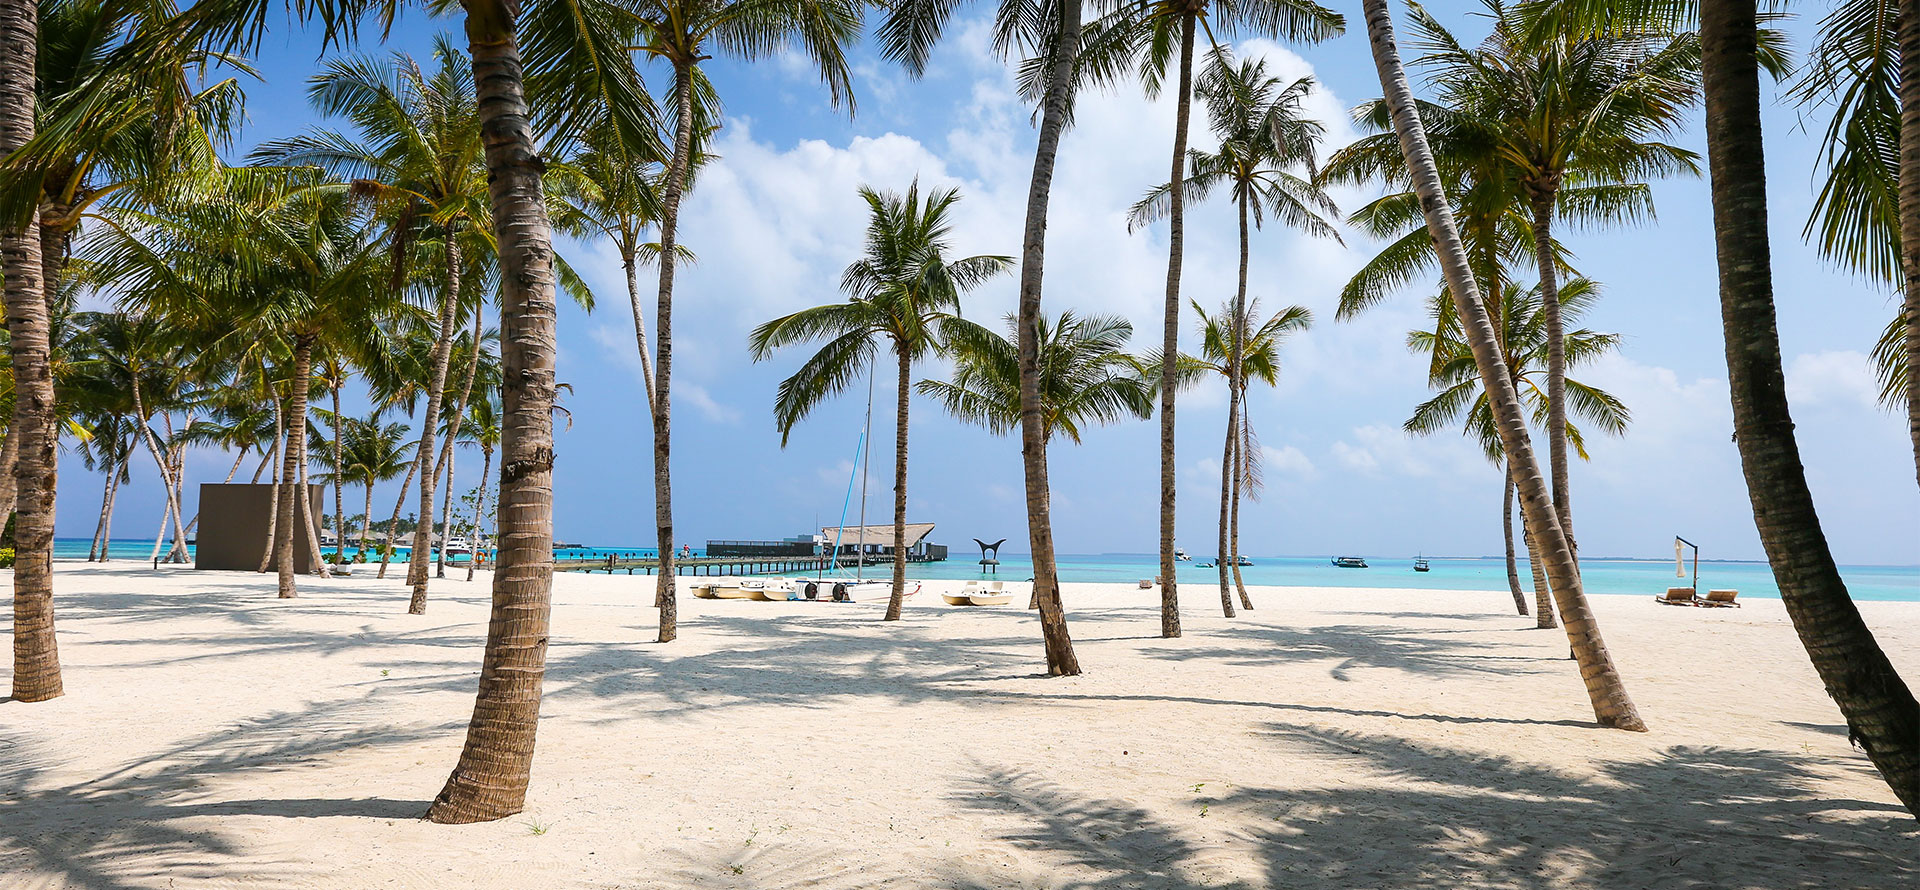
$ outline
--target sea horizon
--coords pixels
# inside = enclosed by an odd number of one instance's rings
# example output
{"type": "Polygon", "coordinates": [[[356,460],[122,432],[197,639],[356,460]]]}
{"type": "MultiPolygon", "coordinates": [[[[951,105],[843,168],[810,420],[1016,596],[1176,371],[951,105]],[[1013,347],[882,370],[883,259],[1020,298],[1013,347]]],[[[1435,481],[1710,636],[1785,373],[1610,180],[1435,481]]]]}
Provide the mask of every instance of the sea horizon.
{"type": "MultiPolygon", "coordinates": [[[[1367,569],[1336,568],[1330,555],[1249,555],[1240,575],[1251,586],[1301,588],[1381,588],[1491,593],[1510,597],[1504,556],[1425,556],[1431,571],[1415,572],[1413,557],[1365,557],[1367,569]]],[[[1582,576],[1587,594],[1657,596],[1672,586],[1692,585],[1692,559],[1684,576],[1675,576],[1672,558],[1610,556],[1581,558],[1582,576]]],[[[1060,554],[1057,563],[1062,582],[1132,584],[1155,577],[1159,558],[1153,553],[1109,552],[1089,554],[1060,554]]],[[[1847,564],[1838,567],[1854,600],[1920,602],[1920,565],[1847,564]]],[[[1745,598],[1776,599],[1780,596],[1768,563],[1762,560],[1700,559],[1699,589],[1736,589],[1745,598]]],[[[1023,583],[1033,575],[1029,554],[1001,553],[997,571],[983,571],[976,555],[951,555],[945,561],[909,564],[908,577],[920,580],[996,579],[1023,583]]],[[[654,547],[581,546],[555,551],[560,558],[590,559],[613,555],[625,558],[654,556],[654,547]]],[[[153,539],[113,539],[110,555],[114,561],[149,561],[153,539]]],[[[1218,577],[1205,557],[1180,562],[1176,578],[1186,585],[1204,585],[1218,577]]],[[[55,558],[84,559],[92,542],[90,538],[55,538],[55,558]]],[[[1522,588],[1531,596],[1530,570],[1524,555],[1516,561],[1522,588]]],[[[394,561],[404,561],[408,549],[399,547],[394,561]]],[[[862,574],[862,568],[850,566],[840,572],[862,574]]],[[[462,555],[449,557],[449,562],[465,563],[462,555]]],[[[890,565],[878,560],[868,568],[890,565]]],[[[781,572],[796,577],[809,573],[781,572]]]]}

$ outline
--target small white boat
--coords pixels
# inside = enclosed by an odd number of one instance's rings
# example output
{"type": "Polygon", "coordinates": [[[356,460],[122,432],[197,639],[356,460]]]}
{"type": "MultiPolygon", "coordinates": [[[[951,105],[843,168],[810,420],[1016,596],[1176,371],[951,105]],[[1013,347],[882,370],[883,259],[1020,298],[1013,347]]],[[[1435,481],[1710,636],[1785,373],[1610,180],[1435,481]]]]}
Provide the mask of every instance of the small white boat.
{"type": "Polygon", "coordinates": [[[716,589],[720,586],[720,582],[711,580],[703,580],[690,583],[689,588],[693,596],[704,599],[713,599],[718,598],[716,589]]]}
{"type": "Polygon", "coordinates": [[[750,598],[765,601],[787,601],[795,598],[795,589],[793,583],[784,579],[745,581],[741,583],[741,588],[749,593],[750,598]]]}
{"type": "Polygon", "coordinates": [[[965,606],[986,606],[1005,605],[1011,602],[1011,595],[1004,589],[1004,582],[994,581],[985,583],[970,581],[957,593],[943,594],[942,598],[948,605],[965,606]]]}
{"type": "Polygon", "coordinates": [[[446,540],[442,547],[443,551],[448,554],[471,554],[472,546],[465,538],[456,536],[446,540]]]}
{"type": "Polygon", "coordinates": [[[721,599],[746,599],[751,598],[753,594],[745,585],[750,583],[757,584],[759,582],[741,581],[716,581],[711,589],[713,597],[721,599]]]}
{"type": "MultiPolygon", "coordinates": [[[[829,578],[810,582],[818,585],[816,598],[830,601],[835,599],[835,591],[844,592],[848,600],[855,602],[886,602],[891,598],[892,584],[891,579],[866,579],[829,578]]],[[[919,580],[907,579],[903,592],[903,598],[911,598],[919,591],[921,584],[919,580]]]]}
{"type": "Polygon", "coordinates": [[[1174,558],[1179,561],[1191,561],[1192,557],[1182,548],[1176,548],[1174,552],[1174,558]]]}

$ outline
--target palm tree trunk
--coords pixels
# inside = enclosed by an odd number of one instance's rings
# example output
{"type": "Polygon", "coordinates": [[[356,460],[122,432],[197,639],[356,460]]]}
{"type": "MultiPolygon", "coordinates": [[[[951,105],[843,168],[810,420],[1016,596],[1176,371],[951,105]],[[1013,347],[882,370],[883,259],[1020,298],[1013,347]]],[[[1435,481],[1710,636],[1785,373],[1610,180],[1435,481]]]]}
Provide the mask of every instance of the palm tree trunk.
{"type": "Polygon", "coordinates": [[[1903,287],[1905,382],[1909,431],[1915,458],[1917,478],[1920,478],[1920,0],[1900,0],[1899,30],[1901,122],[1899,148],[1899,209],[1903,287]]]}
{"type": "Polygon", "coordinates": [[[659,642],[668,642],[677,638],[677,606],[675,590],[674,548],[671,494],[670,380],[672,363],[671,324],[678,214],[689,167],[692,132],[692,98],[693,59],[674,59],[674,86],[677,112],[673,148],[664,185],[660,223],[659,283],[656,310],[657,338],[657,368],[652,397],[654,480],[659,570],[656,585],[656,604],[659,610],[659,642]]]}
{"type": "Polygon", "coordinates": [[[1218,555],[1216,562],[1218,571],[1221,603],[1224,617],[1235,617],[1231,579],[1230,533],[1231,529],[1231,502],[1233,491],[1233,479],[1238,469],[1236,444],[1238,436],[1238,395],[1229,378],[1230,401],[1224,449],[1221,464],[1221,492],[1219,512],[1218,555]]]}
{"type": "Polygon", "coordinates": [[[1557,182],[1527,184],[1531,197],[1535,254],[1540,278],[1541,304],[1548,344],[1547,369],[1548,412],[1547,433],[1552,481],[1552,493],[1555,512],[1577,565],[1577,546],[1571,522],[1569,467],[1567,448],[1565,377],[1565,341],[1551,229],[1557,182]]]}
{"type": "Polygon", "coordinates": [[[469,3],[467,23],[488,170],[493,224],[499,243],[502,383],[500,549],[494,578],[491,619],[474,713],[459,762],[426,815],[431,822],[460,823],[499,819],[522,810],[530,776],[548,640],[552,573],[552,471],[554,456],[552,413],[555,398],[556,314],[551,233],[542,190],[541,168],[524,97],[524,74],[509,12],[497,5],[469,3]]]}
{"type": "Polygon", "coordinates": [[[341,386],[337,383],[332,388],[331,396],[333,416],[332,442],[333,460],[332,484],[334,497],[334,528],[336,535],[335,561],[344,563],[344,550],[345,536],[343,496],[344,482],[343,453],[343,424],[339,391],[341,386]]]}
{"type": "Polygon", "coordinates": [[[484,514],[486,496],[488,488],[487,483],[490,473],[492,450],[483,447],[483,469],[478,497],[475,506],[473,523],[475,532],[471,543],[473,552],[469,556],[466,580],[470,582],[473,578],[476,564],[480,557],[483,539],[481,518],[484,514]]]}
{"type": "Polygon", "coordinates": [[[367,547],[370,532],[372,492],[373,483],[370,479],[366,486],[364,505],[358,551],[363,555],[367,547]]]}
{"type": "MultiPolygon", "coordinates": [[[[266,533],[266,544],[257,572],[263,573],[269,570],[278,547],[278,539],[282,528],[278,520],[282,500],[286,493],[286,479],[283,473],[284,459],[278,461],[270,485],[270,508],[266,533]]],[[[275,393],[273,398],[275,425],[275,446],[269,450],[268,457],[282,457],[285,453],[286,444],[284,407],[275,393]]]]}
{"type": "Polygon", "coordinates": [[[1163,638],[1181,637],[1175,558],[1176,524],[1175,403],[1180,303],[1179,299],[1184,246],[1184,177],[1191,106],[1191,77],[1196,18],[1191,10],[1182,16],[1177,105],[1170,178],[1169,229],[1169,254],[1164,313],[1160,432],[1159,574],[1161,581],[1161,634],[1163,638]]]}
{"type": "MultiPolygon", "coordinates": [[[[454,450],[464,424],[481,354],[481,341],[483,333],[482,312],[477,307],[471,337],[473,346],[464,372],[460,398],[457,403],[453,421],[436,464],[435,474],[443,479],[441,513],[444,525],[443,536],[451,537],[451,498],[453,487],[454,450]]],[[[435,578],[445,578],[446,548],[444,544],[437,552],[435,578]]]]}
{"type": "Polygon", "coordinates": [[[105,563],[110,557],[112,518],[117,499],[118,481],[110,482],[103,523],[103,533],[98,560],[105,563]]]}
{"type": "Polygon", "coordinates": [[[651,408],[655,401],[655,384],[647,342],[645,322],[637,278],[637,256],[623,245],[622,250],[622,263],[625,274],[635,326],[636,340],[646,396],[651,417],[651,408]]]}
{"type": "MultiPolygon", "coordinates": [[[[171,469],[168,461],[158,444],[147,421],[144,399],[136,375],[130,387],[130,394],[135,410],[135,422],[139,429],[141,440],[155,461],[165,497],[165,504],[159,533],[157,533],[151,558],[157,560],[165,537],[168,518],[178,509],[175,490],[171,482],[171,469]]],[[[16,404],[16,427],[20,426],[18,408],[16,404]]]]}
{"type": "MultiPolygon", "coordinates": [[[[54,627],[51,561],[57,465],[54,401],[50,356],[50,324],[37,207],[21,227],[0,231],[0,268],[4,269],[6,314],[15,387],[13,436],[19,439],[19,454],[13,470],[17,492],[15,529],[13,698],[32,703],[59,697],[63,691],[54,627]]],[[[16,150],[34,136],[37,32],[37,4],[31,0],[0,0],[0,156],[16,150]]]]}
{"type": "Polygon", "coordinates": [[[1243,393],[1240,408],[1239,419],[1241,438],[1235,450],[1235,474],[1233,479],[1230,540],[1233,581],[1243,610],[1249,610],[1253,608],[1244,580],[1240,564],[1239,535],[1239,517],[1242,486],[1245,479],[1246,455],[1249,443],[1246,433],[1249,422],[1245,397],[1243,393]]]}
{"type": "Polygon", "coordinates": [[[1510,468],[1503,465],[1502,527],[1504,539],[1506,572],[1511,592],[1518,614],[1524,616],[1528,614],[1528,607],[1523,589],[1518,575],[1513,527],[1513,504],[1515,492],[1515,486],[1510,468]]]}
{"type": "Polygon", "coordinates": [[[911,356],[902,345],[896,345],[898,372],[896,418],[896,450],[894,474],[894,507],[892,587],[884,620],[898,620],[901,616],[904,600],[906,557],[905,548],[905,531],[907,500],[908,433],[911,363],[911,356]]]}
{"type": "Polygon", "coordinates": [[[398,521],[407,498],[407,493],[413,484],[422,464],[421,456],[416,452],[415,459],[409,462],[409,468],[403,480],[403,484],[398,494],[395,507],[385,530],[385,539],[380,566],[376,574],[376,578],[383,578],[395,550],[395,537],[398,521]]]}
{"type": "Polygon", "coordinates": [[[1530,571],[1535,595],[1535,605],[1536,629],[1553,629],[1559,625],[1549,582],[1544,570],[1544,561],[1531,527],[1531,522],[1523,513],[1521,520],[1523,540],[1528,551],[1530,571]]]}
{"type": "MultiPolygon", "coordinates": [[[[1243,583],[1239,584],[1237,517],[1242,468],[1246,466],[1245,429],[1241,426],[1245,392],[1242,368],[1246,319],[1245,301],[1250,257],[1249,211],[1246,196],[1237,201],[1240,252],[1236,292],[1233,307],[1233,334],[1228,357],[1228,381],[1230,392],[1228,436],[1229,460],[1225,461],[1225,472],[1231,472],[1231,483],[1222,495],[1230,500],[1230,507],[1223,504],[1223,525],[1231,526],[1225,532],[1227,539],[1221,550],[1222,559],[1229,559],[1243,605],[1251,609],[1243,583]]],[[[1227,572],[1222,571],[1223,600],[1226,594],[1225,581],[1227,572]]],[[[1227,608],[1226,615],[1233,618],[1232,610],[1227,608]]]]}
{"type": "Polygon", "coordinates": [[[299,526],[310,560],[310,572],[324,579],[331,579],[331,570],[323,557],[323,553],[317,533],[317,520],[309,492],[309,471],[311,460],[307,447],[307,438],[303,435],[301,441],[296,493],[296,502],[300,516],[299,526]]]}
{"type": "Polygon", "coordinates": [[[1712,0],[1701,5],[1701,25],[1706,123],[1722,311],[1736,439],[1758,529],[1786,609],[1826,689],[1847,720],[1850,740],[1863,748],[1901,802],[1920,816],[1920,707],[1862,619],[1841,578],[1824,537],[1801,462],[1787,399],[1773,298],[1756,39],[1757,15],[1754,0],[1712,0]]]}
{"type": "Polygon", "coordinates": [[[1512,464],[1523,505],[1541,551],[1563,623],[1570,638],[1596,718],[1601,725],[1636,731],[1646,729],[1606,648],[1582,590],[1573,555],[1563,535],[1531,447],[1518,397],[1499,349],[1499,341],[1480,297],[1415,106],[1395,43],[1387,0],[1364,0],[1372,49],[1394,126],[1433,238],[1465,336],[1472,350],[1506,452],[1512,464]]]}
{"type": "Polygon", "coordinates": [[[106,533],[110,505],[118,479],[118,469],[113,460],[109,459],[106,463],[106,483],[103,489],[100,514],[91,544],[87,561],[98,561],[102,535],[106,533]]]}
{"type": "Polygon", "coordinates": [[[1062,133],[1073,99],[1075,66],[1079,55],[1083,10],[1080,1],[1061,2],[1059,27],[1049,68],[1024,223],[1017,330],[1020,389],[1020,421],[1023,475],[1034,577],[1033,598],[1039,611],[1049,676],[1075,676],[1081,673],[1064,615],[1060,593],[1051,524],[1045,426],[1040,393],[1040,354],[1039,331],[1047,221],[1051,185],[1062,133]]]}
{"type": "Polygon", "coordinates": [[[277,523],[282,530],[275,538],[274,556],[277,569],[279,598],[292,598],[298,595],[295,584],[294,557],[295,538],[300,533],[296,526],[296,502],[306,501],[306,492],[299,487],[300,465],[304,450],[301,446],[305,439],[311,369],[311,356],[314,336],[306,334],[295,335],[293,361],[287,417],[287,437],[283,447],[282,480],[287,490],[279,503],[277,523]]]}
{"type": "Polygon", "coordinates": [[[434,496],[439,467],[435,462],[434,446],[446,384],[460,287],[460,253],[456,227],[450,223],[446,228],[445,258],[447,269],[447,288],[440,314],[427,395],[427,402],[417,459],[425,470],[421,475],[418,521],[411,546],[407,581],[412,590],[408,614],[424,614],[428,581],[428,564],[432,551],[436,507],[434,496]]]}

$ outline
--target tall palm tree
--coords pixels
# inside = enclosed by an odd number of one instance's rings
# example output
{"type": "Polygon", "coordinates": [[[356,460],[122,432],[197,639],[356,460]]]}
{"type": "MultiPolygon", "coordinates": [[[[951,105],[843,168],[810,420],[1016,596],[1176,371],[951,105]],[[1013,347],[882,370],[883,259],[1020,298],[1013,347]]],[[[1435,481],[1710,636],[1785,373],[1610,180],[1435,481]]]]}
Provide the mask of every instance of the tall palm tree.
{"type": "MultiPolygon", "coordinates": [[[[551,602],[552,484],[556,274],[535,127],[544,126],[552,144],[571,140],[591,120],[607,120],[638,141],[655,128],[652,108],[627,49],[639,42],[638,25],[623,5],[605,0],[462,0],[490,190],[491,230],[498,242],[504,370],[501,458],[514,471],[501,480],[502,542],[495,579],[492,614],[474,713],[459,762],[426,815],[435,822],[473,822],[503,818],[523,809],[536,734],[551,602]]],[[[199,0],[179,20],[188,34],[229,50],[250,46],[264,33],[259,24],[277,0],[199,0]]],[[[322,20],[328,39],[353,40],[365,6],[348,0],[305,0],[287,5],[300,22],[322,20]]],[[[398,13],[401,0],[382,0],[375,7],[386,22],[398,13]]]]}
{"type": "MultiPolygon", "coordinates": [[[[386,62],[370,57],[335,59],[309,81],[309,99],[319,112],[352,120],[357,138],[325,129],[263,144],[253,156],[266,163],[319,166],[334,175],[349,178],[356,193],[370,198],[390,225],[396,260],[410,255],[405,246],[428,229],[439,236],[444,287],[437,302],[439,319],[426,387],[426,418],[438,418],[446,392],[456,320],[462,307],[463,254],[461,233],[486,217],[487,180],[471,64],[444,34],[435,41],[435,69],[430,76],[408,55],[396,52],[386,62]]],[[[409,556],[410,614],[424,613],[436,509],[436,422],[422,422],[415,461],[421,466],[418,519],[409,556]]]]}
{"type": "Polygon", "coordinates": [[[860,192],[870,211],[864,256],[846,267],[840,285],[850,300],[806,309],[765,323],[751,333],[749,344],[755,362],[769,358],[778,347],[824,339],[827,343],[779,387],[774,411],[784,446],[795,425],[826,398],[839,392],[872,367],[876,341],[889,340],[897,366],[896,436],[892,591],[884,620],[900,619],[905,589],[908,427],[912,363],[942,349],[947,341],[972,327],[975,339],[985,334],[959,316],[961,295],[1011,268],[1011,257],[984,255],[947,260],[951,231],[950,212],[960,198],[956,189],[933,190],[922,199],[917,180],[903,196],[863,187],[860,192]]]}
{"type": "MultiPolygon", "coordinates": [[[[1081,316],[1067,309],[1056,322],[1042,315],[1039,334],[1041,352],[1043,423],[1047,439],[1061,433],[1078,445],[1083,427],[1092,424],[1109,424],[1130,416],[1144,419],[1152,417],[1152,388],[1140,373],[1139,360],[1125,352],[1134,328],[1121,316],[1103,315],[1081,316]]],[[[1021,410],[1017,315],[1007,316],[1008,338],[984,328],[955,326],[945,344],[955,364],[951,381],[923,380],[916,387],[921,394],[934,398],[956,417],[1003,435],[1019,427],[1021,410]]]]}
{"type": "MultiPolygon", "coordinates": [[[[716,116],[718,100],[699,63],[721,53],[747,62],[794,47],[818,72],[834,103],[854,107],[844,49],[858,39],[864,7],[860,0],[638,0],[632,12],[644,35],[636,49],[645,57],[665,62],[672,70],[669,110],[673,113],[672,139],[660,192],[655,380],[651,400],[654,442],[654,480],[659,566],[656,595],[660,611],[659,640],[670,641],[677,636],[677,605],[674,597],[673,526],[671,499],[671,420],[672,316],[680,205],[701,148],[697,137],[716,116]]],[[[627,141],[629,152],[646,143],[627,141]]]]}
{"type": "Polygon", "coordinates": [[[1187,372],[1214,373],[1224,378],[1230,392],[1230,408],[1222,459],[1223,468],[1218,561],[1222,607],[1225,617],[1235,617],[1228,573],[1244,608],[1253,608],[1239,572],[1238,513],[1241,494],[1255,495],[1260,483],[1258,442],[1247,419],[1246,391],[1253,380],[1276,387],[1280,371],[1279,350],[1286,340],[1312,326],[1312,313],[1303,306],[1288,306],[1261,320],[1257,298],[1248,303],[1242,292],[1216,315],[1208,315],[1197,301],[1193,302],[1202,338],[1201,356],[1186,358],[1187,372]]]}
{"type": "Polygon", "coordinates": [[[1760,537],[1787,610],[1821,680],[1847,721],[1850,739],[1862,747],[1900,801],[1920,816],[1920,705],[1888,659],[1848,593],[1825,540],[1801,462],[1788,402],[1773,298],[1762,135],[1756,9],[1754,0],[1708,0],[1699,7],[1706,121],[1722,311],[1735,435],[1760,537]]]}
{"type": "Polygon", "coordinates": [[[1504,448],[1514,468],[1522,503],[1544,553],[1554,595],[1599,724],[1634,731],[1646,730],[1609,655],[1584,596],[1573,555],[1560,526],[1529,441],[1518,395],[1498,348],[1496,333],[1480,296],[1416,108],[1395,40],[1388,0],[1364,0],[1367,31],[1383,92],[1415,191],[1419,197],[1466,340],[1474,356],[1504,448]]]}
{"type": "MultiPolygon", "coordinates": [[[[1216,55],[1199,79],[1197,90],[1208,112],[1210,128],[1221,141],[1217,151],[1190,150],[1190,171],[1185,183],[1189,198],[1199,200],[1224,183],[1228,188],[1238,213],[1240,251],[1236,295],[1227,319],[1236,337],[1248,330],[1246,300],[1252,228],[1261,228],[1268,217],[1320,237],[1339,239],[1337,231],[1320,214],[1337,212],[1337,206],[1311,178],[1316,166],[1316,151],[1324,136],[1324,124],[1303,115],[1301,104],[1314,87],[1311,77],[1288,83],[1268,74],[1265,61],[1244,60],[1235,65],[1223,55],[1216,55]],[[1296,167],[1309,171],[1306,179],[1289,172],[1296,167]]],[[[1231,459],[1241,417],[1241,399],[1245,386],[1239,370],[1243,345],[1237,338],[1225,346],[1230,397],[1226,435],[1230,451],[1222,466],[1220,575],[1223,599],[1228,587],[1229,526],[1237,512],[1235,461],[1231,459]]],[[[1133,227],[1171,212],[1172,183],[1154,189],[1134,207],[1128,223],[1133,227]]],[[[1242,605],[1252,608],[1244,587],[1237,584],[1242,605]]],[[[1230,567],[1238,577],[1237,557],[1230,567]]],[[[1231,601],[1224,609],[1231,616],[1231,601]]]]}
{"type": "MultiPolygon", "coordinates": [[[[1038,106],[1039,125],[1024,214],[1017,314],[1020,381],[1020,435],[1029,542],[1034,574],[1033,597],[1040,613],[1047,672],[1051,676],[1074,676],[1081,673],[1061,603],[1051,517],[1040,331],[1046,233],[1052,183],[1061,138],[1071,114],[1083,44],[1084,3],[1070,0],[1037,10],[1021,0],[1003,0],[996,6],[992,48],[1003,57],[1019,53],[1029,73],[1021,95],[1038,106]]],[[[920,77],[958,4],[942,0],[902,0],[889,5],[887,17],[876,32],[884,56],[903,65],[913,77],[920,77]]]]}
{"type": "Polygon", "coordinates": [[[1556,295],[1559,273],[1553,226],[1562,185],[1607,184],[1632,185],[1641,179],[1697,171],[1695,153],[1661,141],[1681,126],[1698,96],[1699,43],[1696,35],[1651,33],[1607,34],[1536,30],[1523,9],[1500,0],[1483,0],[1494,30],[1478,49],[1469,49],[1420,6],[1409,13],[1425,53],[1419,61],[1437,84],[1443,103],[1477,122],[1491,149],[1509,164],[1529,212],[1550,347],[1547,372],[1549,416],[1547,428],[1554,506],[1564,533],[1577,552],[1572,526],[1566,437],[1565,338],[1556,295]]]}
{"type": "MultiPolygon", "coordinates": [[[[1132,33],[1133,48],[1117,40],[1115,50],[1138,52],[1140,73],[1149,95],[1157,95],[1172,65],[1177,84],[1175,121],[1165,213],[1168,223],[1169,257],[1165,292],[1162,355],[1164,380],[1176,376],[1181,303],[1180,290],[1183,263],[1188,137],[1192,101],[1196,29],[1204,24],[1220,65],[1225,63],[1225,52],[1218,40],[1243,36],[1315,42],[1336,36],[1344,31],[1344,17],[1309,0],[1242,0],[1209,4],[1203,0],[1141,0],[1123,5],[1112,14],[1114,30],[1132,33]]],[[[1175,386],[1161,388],[1160,443],[1159,539],[1162,637],[1181,636],[1174,551],[1176,478],[1175,437],[1175,386]]]]}
{"type": "MultiPolygon", "coordinates": [[[[1429,384],[1440,392],[1418,406],[1403,426],[1410,434],[1429,435],[1462,421],[1464,433],[1483,449],[1490,461],[1503,468],[1503,525],[1510,584],[1519,614],[1528,612],[1514,567],[1515,555],[1512,530],[1512,477],[1505,470],[1505,454],[1470,350],[1448,296],[1440,293],[1428,305],[1433,327],[1409,332],[1408,349],[1429,359],[1429,384]]],[[[1550,422],[1544,377],[1549,345],[1542,304],[1544,290],[1536,284],[1533,288],[1508,287],[1502,290],[1505,305],[1494,312],[1500,349],[1509,375],[1536,427],[1550,422]]],[[[1565,382],[1574,414],[1609,435],[1623,435],[1632,414],[1613,394],[1569,377],[1565,382]]],[[[1620,336],[1581,328],[1565,333],[1566,365],[1575,369],[1617,349],[1620,336]]],[[[1597,302],[1600,287],[1589,279],[1576,276],[1559,289],[1562,322],[1574,324],[1597,302]]],[[[1569,416],[1566,437],[1580,460],[1589,459],[1582,430],[1569,416]]],[[[1550,593],[1536,587],[1538,609],[1551,611],[1550,593]]]]}

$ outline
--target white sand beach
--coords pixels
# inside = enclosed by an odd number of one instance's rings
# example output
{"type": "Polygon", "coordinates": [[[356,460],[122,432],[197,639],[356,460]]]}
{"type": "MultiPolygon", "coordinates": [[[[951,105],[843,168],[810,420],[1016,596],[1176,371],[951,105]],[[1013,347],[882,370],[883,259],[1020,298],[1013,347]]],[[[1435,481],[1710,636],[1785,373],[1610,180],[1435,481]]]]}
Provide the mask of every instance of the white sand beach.
{"type": "MultiPolygon", "coordinates": [[[[1185,638],[1159,639],[1154,591],[1071,585],[1065,594],[1085,677],[1048,680],[1024,586],[1010,608],[949,608],[930,581],[897,624],[880,622],[881,605],[682,600],[680,641],[655,644],[649,577],[561,575],[556,582],[549,670],[531,794],[524,815],[490,824],[448,827],[419,820],[457,756],[472,703],[489,592],[486,580],[436,582],[427,615],[409,617],[400,581],[302,579],[300,600],[275,600],[272,576],[60,562],[56,581],[67,696],[45,704],[0,703],[0,885],[10,890],[267,887],[286,888],[1015,887],[1901,888],[1920,882],[1920,830],[1848,740],[1776,600],[1725,610],[1663,608],[1649,598],[1595,597],[1594,605],[1651,733],[1596,729],[1562,635],[1510,615],[1506,593],[1256,588],[1256,611],[1223,620],[1213,587],[1186,586],[1185,638]]],[[[1862,603],[1879,639],[1910,681],[1920,681],[1920,603],[1862,603]]]]}

